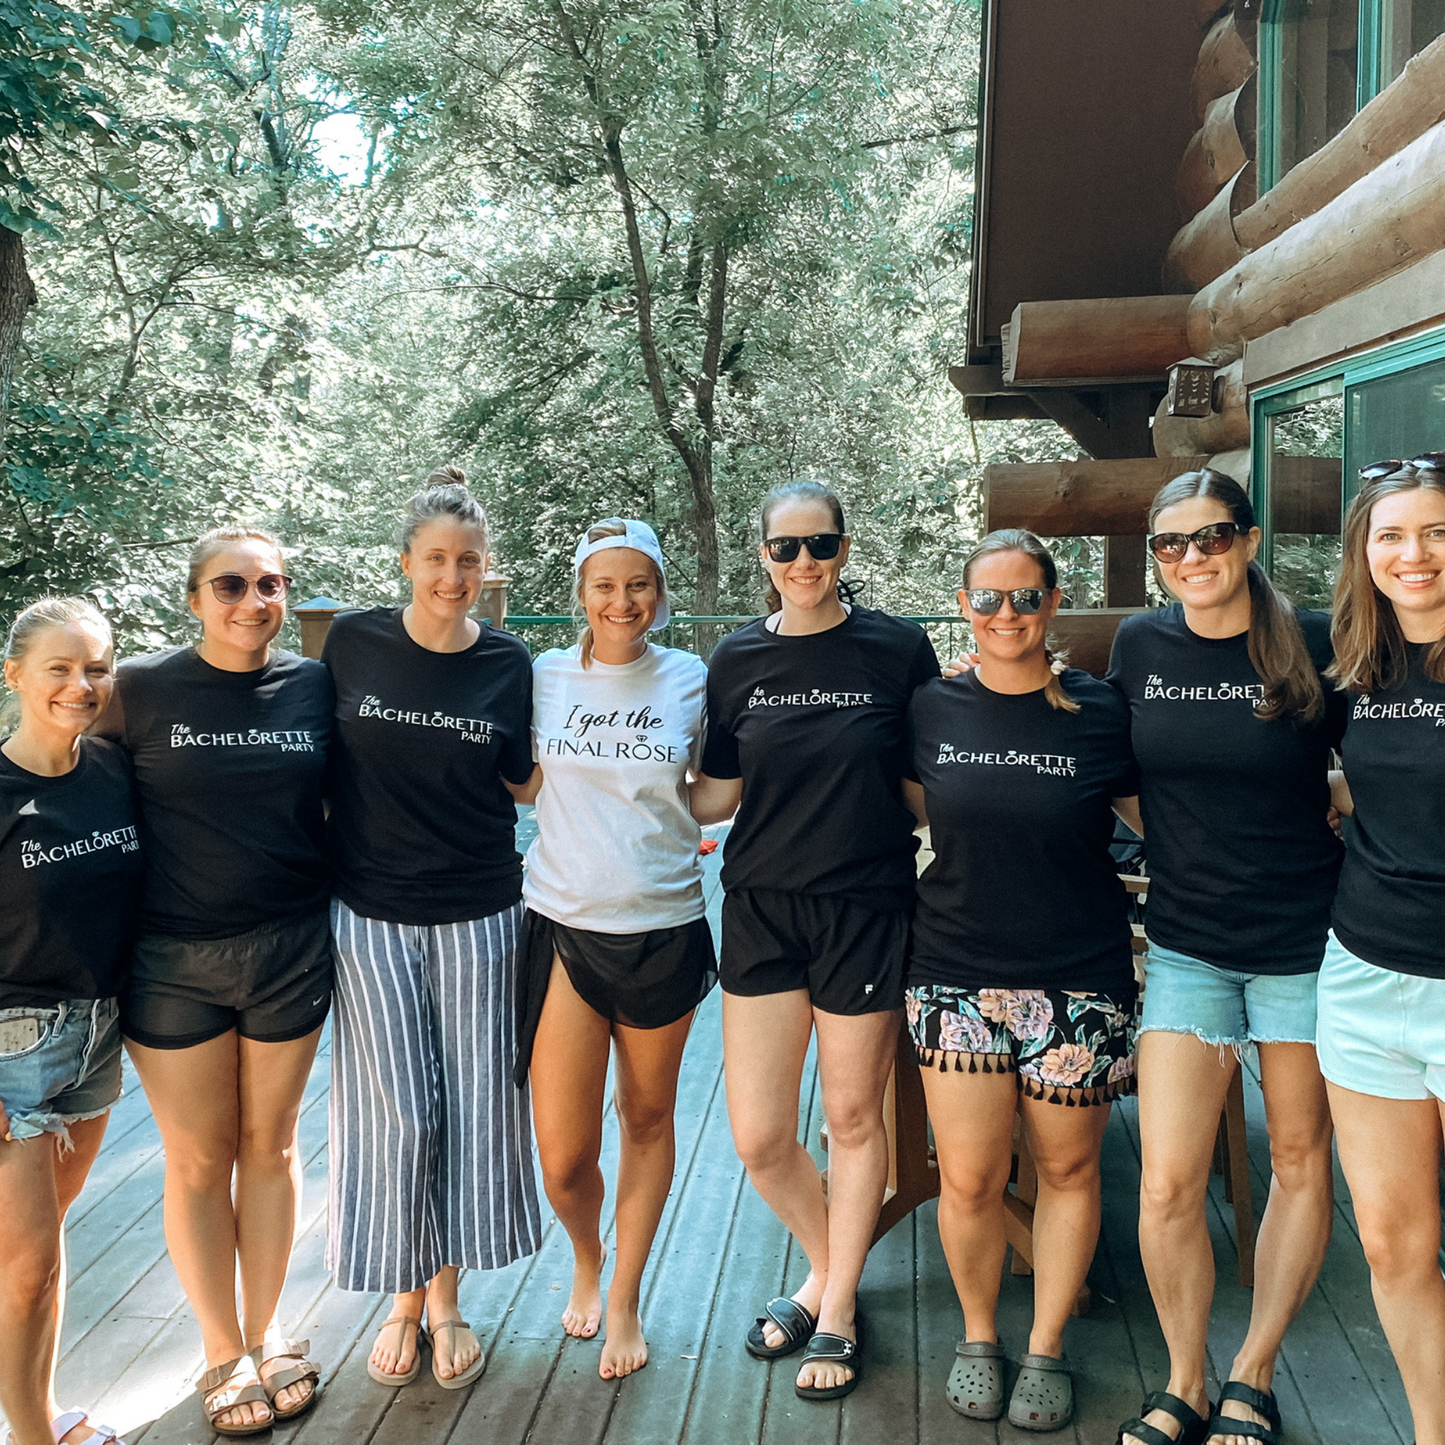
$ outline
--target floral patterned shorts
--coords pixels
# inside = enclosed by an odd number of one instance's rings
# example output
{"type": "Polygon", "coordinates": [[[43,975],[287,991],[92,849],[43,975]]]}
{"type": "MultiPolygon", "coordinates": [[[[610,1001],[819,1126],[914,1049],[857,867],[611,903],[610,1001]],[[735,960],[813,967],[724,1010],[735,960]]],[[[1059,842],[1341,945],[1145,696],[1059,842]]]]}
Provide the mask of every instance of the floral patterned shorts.
{"type": "Polygon", "coordinates": [[[920,1066],[943,1070],[1017,1073],[1022,1094],[1071,1106],[1104,1103],[1135,1091],[1134,1047],[1137,1029],[1137,996],[1033,989],[985,989],[971,992],[935,985],[909,987],[905,1002],[909,1030],[920,1066]]]}

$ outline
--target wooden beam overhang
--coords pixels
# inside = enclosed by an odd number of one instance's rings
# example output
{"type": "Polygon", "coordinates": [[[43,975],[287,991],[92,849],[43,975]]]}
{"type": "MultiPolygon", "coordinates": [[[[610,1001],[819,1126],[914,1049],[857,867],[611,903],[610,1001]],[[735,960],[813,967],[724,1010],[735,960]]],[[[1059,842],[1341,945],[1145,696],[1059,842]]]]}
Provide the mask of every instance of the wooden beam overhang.
{"type": "Polygon", "coordinates": [[[1100,299],[1020,302],[1004,334],[1003,382],[1008,386],[1027,389],[1062,387],[1076,390],[1091,385],[1161,381],[1169,365],[1189,354],[1188,333],[1189,297],[1176,295],[1100,299]]]}

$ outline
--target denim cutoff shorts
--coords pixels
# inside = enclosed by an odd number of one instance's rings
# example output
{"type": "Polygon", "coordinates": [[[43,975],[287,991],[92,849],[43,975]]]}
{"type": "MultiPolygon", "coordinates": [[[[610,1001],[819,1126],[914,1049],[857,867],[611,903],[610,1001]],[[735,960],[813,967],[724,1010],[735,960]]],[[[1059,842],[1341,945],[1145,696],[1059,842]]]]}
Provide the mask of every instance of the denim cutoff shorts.
{"type": "Polygon", "coordinates": [[[1407,974],[1370,964],[1349,951],[1331,932],[1319,978],[1319,1054],[1321,1070],[1328,1081],[1350,1090],[1380,1098],[1407,1100],[1445,1099],[1445,980],[1407,974]]]}
{"type": "Polygon", "coordinates": [[[40,1030],[36,1043],[18,1052],[0,1053],[0,1102],[7,1113],[11,1136],[18,1141],[52,1132],[69,1144],[69,1125],[105,1114],[121,1095],[122,1057],[117,1005],[114,999],[66,1001],[54,1006],[0,1009],[0,1022],[34,1018],[40,1030]]]}
{"type": "Polygon", "coordinates": [[[1317,971],[1294,975],[1253,974],[1223,969],[1151,942],[1145,962],[1145,984],[1140,1032],[1155,1031],[1193,1034],[1206,1043],[1238,1049],[1249,1043],[1315,1042],[1317,971]]]}

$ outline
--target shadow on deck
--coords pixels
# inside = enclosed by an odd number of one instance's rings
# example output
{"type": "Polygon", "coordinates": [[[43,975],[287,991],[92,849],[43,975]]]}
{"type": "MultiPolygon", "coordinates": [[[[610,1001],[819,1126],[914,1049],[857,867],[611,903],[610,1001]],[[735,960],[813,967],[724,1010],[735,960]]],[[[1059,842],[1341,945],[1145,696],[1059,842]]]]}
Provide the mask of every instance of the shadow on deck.
{"type": "MultiPolygon", "coordinates": [[[[325,1048],[312,1075],[302,1122],[308,1193],[281,1318],[325,1366],[325,1396],[310,1415],[273,1433],[282,1445],[415,1445],[483,1441],[492,1445],[905,1445],[951,1441],[982,1445],[1035,1438],[1008,1426],[959,1420],[942,1395],[962,1321],[937,1238],[934,1203],[902,1222],[875,1247],[864,1277],[865,1371],[859,1390],[842,1404],[806,1404],[792,1394],[796,1360],[765,1367],[744,1355],[741,1336],[768,1297],[797,1286],[806,1268],[784,1231],[748,1185],[731,1145],[722,1082],[719,996],[715,992],[700,1011],[684,1063],[677,1113],[678,1169],[645,1287],[644,1314],[652,1360],[641,1373],[619,1383],[597,1378],[598,1343],[565,1339],[558,1322],[570,1277],[568,1240],[553,1220],[536,1257],[462,1281],[462,1304],[491,1357],[486,1374],[470,1391],[443,1392],[427,1373],[401,1392],[378,1387],[366,1377],[365,1358],[388,1301],[334,1290],[323,1267],[328,1068],[325,1048]]],[[[97,1402],[96,1416],[127,1430],[133,1445],[204,1445],[212,1438],[188,1383],[201,1369],[197,1332],[163,1248],[160,1140],[130,1069],[126,1094],[69,1230],[71,1280],[60,1376],[61,1402],[97,1402]]],[[[1408,1410],[1370,1298],[1368,1275],[1341,1179],[1334,1237],[1321,1280],[1287,1339],[1277,1387],[1290,1445],[1393,1445],[1410,1440],[1408,1410]]],[[[1113,1445],[1119,1421],[1136,1411],[1144,1390],[1165,1383],[1165,1351],[1143,1276],[1135,1236],[1139,1160],[1135,1109],[1131,1100],[1115,1109],[1106,1138],[1103,1236],[1090,1278],[1093,1312],[1069,1325],[1068,1351],[1077,1369],[1078,1419],[1055,1438],[1084,1445],[1113,1445]]],[[[1210,1348],[1214,1388],[1243,1336],[1251,1294],[1238,1286],[1229,1212],[1216,1179],[1211,1186],[1210,1216],[1220,1283],[1210,1348]]],[[[1003,1337],[1013,1355],[1026,1347],[1031,1281],[1005,1273],[1001,1313],[1003,1337]]],[[[1269,1179],[1261,1100],[1253,1078],[1247,1088],[1256,1200],[1264,1199],[1269,1179]]],[[[821,1112],[811,1064],[805,1078],[803,1138],[816,1147],[821,1112]]],[[[615,1162],[616,1128],[608,1119],[606,1169],[615,1162]]],[[[717,906],[715,857],[708,871],[714,923],[717,906]]]]}

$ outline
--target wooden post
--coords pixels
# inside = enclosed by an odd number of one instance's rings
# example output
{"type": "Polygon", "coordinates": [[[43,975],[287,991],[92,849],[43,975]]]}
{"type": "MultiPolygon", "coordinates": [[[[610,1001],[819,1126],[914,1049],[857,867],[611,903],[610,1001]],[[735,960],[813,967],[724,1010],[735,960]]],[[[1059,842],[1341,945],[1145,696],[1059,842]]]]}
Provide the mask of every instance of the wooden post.
{"type": "Polygon", "coordinates": [[[323,595],[296,605],[292,610],[300,624],[303,656],[316,659],[321,657],[326,637],[334,617],[341,612],[351,610],[347,604],[336,601],[323,595]]]}
{"type": "Polygon", "coordinates": [[[508,579],[497,573],[483,578],[479,600],[473,610],[473,615],[479,619],[487,619],[496,629],[504,626],[507,613],[508,579]]]}
{"type": "Polygon", "coordinates": [[[1105,552],[1104,606],[1111,609],[1144,607],[1147,599],[1146,586],[1147,553],[1145,536],[1139,532],[1105,537],[1105,552]]]}

